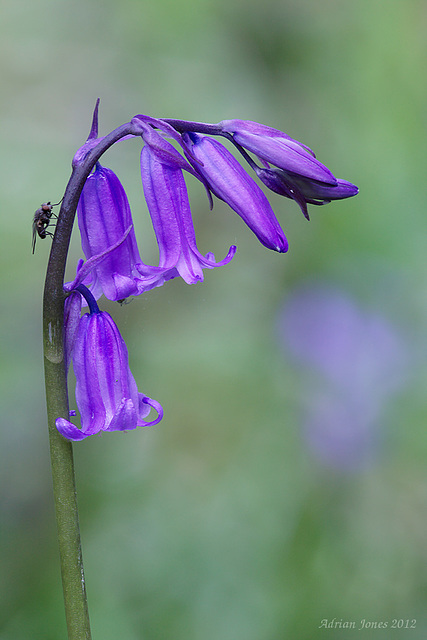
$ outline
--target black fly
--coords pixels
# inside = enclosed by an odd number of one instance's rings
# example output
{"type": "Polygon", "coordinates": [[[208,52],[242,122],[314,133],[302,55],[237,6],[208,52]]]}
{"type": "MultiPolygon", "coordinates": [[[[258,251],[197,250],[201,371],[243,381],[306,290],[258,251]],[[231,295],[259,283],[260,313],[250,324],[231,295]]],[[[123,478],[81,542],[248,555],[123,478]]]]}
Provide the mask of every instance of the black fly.
{"type": "Polygon", "coordinates": [[[45,239],[47,235],[53,235],[46,229],[50,224],[50,220],[53,215],[56,215],[53,212],[53,207],[61,203],[51,204],[51,202],[46,202],[41,205],[39,209],[37,209],[34,215],[32,229],[32,252],[34,255],[37,236],[38,235],[41,239],[45,239]]]}

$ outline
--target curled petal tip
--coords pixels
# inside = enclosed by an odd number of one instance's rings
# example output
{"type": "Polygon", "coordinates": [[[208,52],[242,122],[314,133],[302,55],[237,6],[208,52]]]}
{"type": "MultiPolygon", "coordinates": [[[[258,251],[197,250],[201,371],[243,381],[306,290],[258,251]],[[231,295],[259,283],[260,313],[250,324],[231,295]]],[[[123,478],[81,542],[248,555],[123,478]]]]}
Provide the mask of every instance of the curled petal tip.
{"type": "Polygon", "coordinates": [[[140,418],[137,425],[139,426],[153,426],[157,424],[162,420],[163,416],[163,409],[160,403],[148,397],[141,393],[139,396],[140,418]],[[150,412],[151,407],[158,413],[157,418],[151,421],[145,421],[141,419],[142,417],[146,417],[150,412]]]}
{"type": "Polygon", "coordinates": [[[73,441],[80,441],[86,438],[89,434],[85,433],[69,421],[63,418],[57,418],[55,422],[57,429],[62,436],[68,440],[73,441]]]}

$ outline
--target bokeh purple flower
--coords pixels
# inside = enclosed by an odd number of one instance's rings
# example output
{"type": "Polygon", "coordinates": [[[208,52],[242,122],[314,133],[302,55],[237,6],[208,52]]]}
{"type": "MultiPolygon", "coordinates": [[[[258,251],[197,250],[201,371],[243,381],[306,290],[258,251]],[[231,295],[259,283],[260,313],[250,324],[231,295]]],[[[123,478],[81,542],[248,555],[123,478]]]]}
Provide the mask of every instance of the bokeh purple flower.
{"type": "Polygon", "coordinates": [[[404,387],[408,379],[409,352],[405,341],[400,333],[387,318],[376,312],[363,309],[348,295],[331,287],[312,284],[299,289],[287,298],[279,316],[278,327],[279,339],[288,356],[290,355],[304,375],[304,380],[301,398],[305,439],[312,453],[326,464],[339,469],[358,469],[374,457],[382,436],[381,426],[385,418],[388,403],[392,401],[394,394],[404,387]]]}

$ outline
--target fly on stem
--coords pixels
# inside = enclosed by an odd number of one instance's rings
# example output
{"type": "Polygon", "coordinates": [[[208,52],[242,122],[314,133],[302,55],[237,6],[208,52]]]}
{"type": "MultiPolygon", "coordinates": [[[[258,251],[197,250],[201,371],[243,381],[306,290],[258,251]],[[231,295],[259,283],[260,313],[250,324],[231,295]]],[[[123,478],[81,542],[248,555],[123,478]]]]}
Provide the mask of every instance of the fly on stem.
{"type": "Polygon", "coordinates": [[[58,206],[62,201],[62,200],[57,203],[53,204],[49,201],[41,205],[34,214],[32,228],[32,252],[34,255],[37,237],[37,236],[41,239],[45,239],[48,235],[53,237],[53,234],[46,229],[50,226],[54,226],[51,223],[51,218],[57,216],[53,212],[53,207],[58,206]]]}

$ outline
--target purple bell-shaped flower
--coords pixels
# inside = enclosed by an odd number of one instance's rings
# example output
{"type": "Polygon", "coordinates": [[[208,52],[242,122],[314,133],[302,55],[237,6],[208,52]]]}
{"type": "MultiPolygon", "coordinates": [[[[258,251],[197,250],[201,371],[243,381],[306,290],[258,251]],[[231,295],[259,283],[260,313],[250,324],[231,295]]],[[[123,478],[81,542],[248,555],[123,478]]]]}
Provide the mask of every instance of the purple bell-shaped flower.
{"type": "MultiPolygon", "coordinates": [[[[195,234],[187,191],[182,171],[183,158],[179,156],[180,160],[174,161],[174,155],[178,153],[168,142],[162,139],[163,147],[167,145],[171,148],[170,156],[162,157],[149,143],[144,146],[141,153],[141,173],[144,192],[159,248],[159,267],[138,266],[139,271],[145,278],[156,273],[168,280],[179,275],[189,284],[203,280],[203,269],[222,266],[228,263],[234,255],[236,247],[232,245],[227,255],[222,261],[216,262],[213,253],[202,255],[197,247],[195,234]]],[[[188,164],[191,174],[194,172],[188,164]]]]}
{"type": "Polygon", "coordinates": [[[345,180],[337,179],[326,166],[319,162],[311,149],[282,132],[273,128],[252,121],[236,120],[226,120],[218,124],[224,133],[229,135],[238,148],[252,152],[262,163],[262,167],[257,166],[254,162],[247,158],[260,180],[270,189],[279,194],[292,199],[298,203],[305,217],[309,219],[307,204],[321,205],[336,200],[351,197],[358,193],[358,188],[353,184],[345,180]]]}
{"type": "Polygon", "coordinates": [[[191,133],[185,135],[184,139],[191,145],[191,151],[198,163],[195,167],[206,180],[212,192],[219,198],[226,202],[244,221],[255,234],[263,245],[270,249],[283,253],[288,250],[288,243],[284,233],[265,195],[261,189],[230,152],[220,143],[214,139],[191,133]]]}
{"type": "Polygon", "coordinates": [[[61,435],[70,440],[76,441],[104,431],[121,431],[134,429],[138,426],[156,425],[163,418],[163,410],[159,403],[139,392],[128,363],[128,354],[126,346],[114,322],[109,314],[99,310],[93,297],[81,284],[78,290],[86,290],[85,295],[89,304],[90,312],[81,317],[76,331],[74,322],[66,326],[66,339],[68,330],[73,331],[73,339],[69,341],[65,340],[65,344],[72,344],[72,354],[67,353],[67,362],[72,357],[73,367],[76,378],[76,403],[81,416],[81,429],[63,417],[56,418],[56,426],[61,435]],[[152,408],[157,411],[158,417],[150,422],[145,420],[152,408]]]}
{"type": "Polygon", "coordinates": [[[77,211],[79,228],[81,233],[82,247],[87,260],[94,259],[95,265],[92,270],[92,292],[96,299],[103,293],[110,300],[116,301],[138,294],[162,283],[158,278],[148,278],[145,282],[138,269],[142,263],[137,246],[129,203],[123,187],[114,172],[98,163],[96,169],[87,179],[79,200],[77,211]]]}

